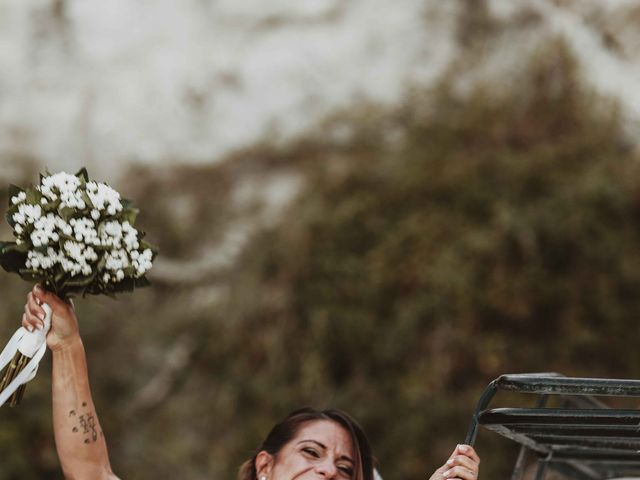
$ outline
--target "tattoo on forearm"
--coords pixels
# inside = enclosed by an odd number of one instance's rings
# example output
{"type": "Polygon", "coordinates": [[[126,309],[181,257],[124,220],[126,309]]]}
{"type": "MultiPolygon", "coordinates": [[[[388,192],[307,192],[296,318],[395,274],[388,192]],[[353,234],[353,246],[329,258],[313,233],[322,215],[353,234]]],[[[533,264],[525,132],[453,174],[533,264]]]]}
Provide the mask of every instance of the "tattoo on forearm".
{"type": "Polygon", "coordinates": [[[82,411],[78,412],[74,409],[69,411],[69,418],[73,418],[77,423],[72,428],[72,433],[78,433],[82,436],[84,444],[88,444],[95,443],[98,439],[98,437],[102,437],[103,433],[97,429],[97,425],[95,413],[90,410],[85,411],[88,402],[82,402],[82,411]]]}

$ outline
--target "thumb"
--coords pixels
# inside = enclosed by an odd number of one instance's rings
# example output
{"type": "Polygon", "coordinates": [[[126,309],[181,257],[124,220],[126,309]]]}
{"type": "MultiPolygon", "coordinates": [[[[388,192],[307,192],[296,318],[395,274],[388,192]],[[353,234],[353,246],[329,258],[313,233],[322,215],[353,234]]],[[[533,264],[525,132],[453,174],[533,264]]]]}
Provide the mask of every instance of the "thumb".
{"type": "Polygon", "coordinates": [[[35,285],[32,291],[33,295],[37,299],[42,303],[47,303],[53,310],[66,306],[62,299],[53,293],[46,290],[40,285],[35,285]]]}

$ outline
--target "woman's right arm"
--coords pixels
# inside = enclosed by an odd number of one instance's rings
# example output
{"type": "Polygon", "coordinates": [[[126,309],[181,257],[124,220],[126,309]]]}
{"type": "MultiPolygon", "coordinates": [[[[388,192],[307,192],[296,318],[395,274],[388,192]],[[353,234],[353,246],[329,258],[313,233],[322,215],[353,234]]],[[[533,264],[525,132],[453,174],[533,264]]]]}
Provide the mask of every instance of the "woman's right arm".
{"type": "Polygon", "coordinates": [[[47,336],[47,343],[52,352],[53,362],[52,379],[53,424],[56,447],[66,480],[117,480],[111,469],[105,440],[91,395],[84,347],[79,333],[77,320],[72,304],[63,301],[55,295],[37,286],[29,294],[22,325],[29,329],[42,327],[44,311],[40,304],[47,303],[53,310],[51,328],[47,336]]]}

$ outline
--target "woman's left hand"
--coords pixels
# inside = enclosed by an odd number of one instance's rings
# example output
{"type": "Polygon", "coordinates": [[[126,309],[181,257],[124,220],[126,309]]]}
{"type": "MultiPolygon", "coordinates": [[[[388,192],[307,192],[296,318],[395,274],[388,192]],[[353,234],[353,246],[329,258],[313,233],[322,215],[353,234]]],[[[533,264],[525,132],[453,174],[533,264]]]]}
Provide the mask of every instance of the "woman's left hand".
{"type": "Polygon", "coordinates": [[[434,472],[429,480],[477,480],[479,471],[480,458],[472,447],[468,445],[458,445],[450,457],[444,465],[434,472]]]}

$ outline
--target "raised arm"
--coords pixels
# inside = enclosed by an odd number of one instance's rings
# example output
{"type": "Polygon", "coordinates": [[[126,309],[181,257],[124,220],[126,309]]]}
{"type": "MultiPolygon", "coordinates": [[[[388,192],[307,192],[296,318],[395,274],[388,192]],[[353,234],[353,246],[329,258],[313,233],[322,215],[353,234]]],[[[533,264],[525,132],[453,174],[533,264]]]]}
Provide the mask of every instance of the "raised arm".
{"type": "Polygon", "coordinates": [[[43,328],[44,311],[40,305],[46,302],[53,310],[51,328],[47,336],[47,343],[52,352],[53,361],[52,382],[53,424],[56,447],[66,480],[117,480],[111,469],[105,440],[91,395],[84,347],[79,332],[77,320],[72,304],[63,301],[53,294],[45,291],[37,285],[29,294],[22,323],[25,328],[43,328]]]}

